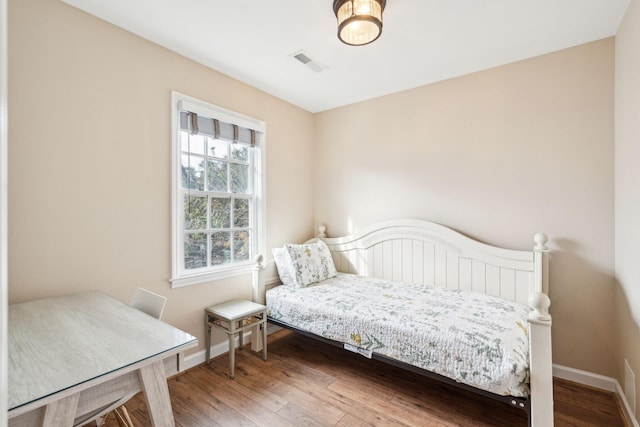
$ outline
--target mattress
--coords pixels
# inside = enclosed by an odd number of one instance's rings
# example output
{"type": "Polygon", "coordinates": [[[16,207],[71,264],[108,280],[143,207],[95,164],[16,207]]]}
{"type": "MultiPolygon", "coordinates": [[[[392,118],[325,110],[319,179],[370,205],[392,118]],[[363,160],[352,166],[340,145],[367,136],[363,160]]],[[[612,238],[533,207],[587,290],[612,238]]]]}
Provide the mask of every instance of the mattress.
{"type": "Polygon", "coordinates": [[[522,397],[528,396],[528,340],[527,317],[529,311],[526,306],[499,298],[477,293],[437,288],[408,283],[392,282],[376,278],[340,273],[336,277],[302,288],[278,286],[267,291],[266,302],[269,317],[300,329],[363,350],[364,355],[370,351],[445,376],[454,380],[495,394],[522,397]]]}

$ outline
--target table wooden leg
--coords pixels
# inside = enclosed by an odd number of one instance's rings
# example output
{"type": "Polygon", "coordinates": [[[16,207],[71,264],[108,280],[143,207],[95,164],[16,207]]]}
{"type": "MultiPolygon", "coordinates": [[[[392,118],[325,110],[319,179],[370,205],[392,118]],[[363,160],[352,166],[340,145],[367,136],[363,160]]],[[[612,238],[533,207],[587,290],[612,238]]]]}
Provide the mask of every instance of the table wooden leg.
{"type": "Polygon", "coordinates": [[[149,365],[142,367],[138,371],[148,409],[151,422],[153,427],[175,427],[171,402],[165,374],[163,361],[159,360],[149,365]]]}
{"type": "Polygon", "coordinates": [[[67,397],[50,403],[45,407],[42,426],[45,427],[73,426],[80,396],[80,392],[67,397]]]}

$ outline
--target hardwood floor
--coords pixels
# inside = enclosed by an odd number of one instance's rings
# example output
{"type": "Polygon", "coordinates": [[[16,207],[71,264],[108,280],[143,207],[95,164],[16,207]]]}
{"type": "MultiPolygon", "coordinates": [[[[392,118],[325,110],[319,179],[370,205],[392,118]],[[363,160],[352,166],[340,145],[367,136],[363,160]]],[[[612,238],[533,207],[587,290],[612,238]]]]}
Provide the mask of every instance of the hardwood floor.
{"type": "MultiPolygon", "coordinates": [[[[263,362],[260,355],[247,349],[236,352],[236,379],[228,379],[228,355],[212,360],[210,366],[200,365],[168,381],[177,426],[368,426],[501,426],[510,427],[527,426],[526,414],[519,409],[457,389],[316,341],[282,329],[269,337],[269,361],[263,362]]],[[[624,426],[614,394],[557,379],[554,384],[555,408],[555,423],[556,427],[579,426],[624,426]]],[[[143,395],[139,394],[126,405],[135,426],[150,426],[143,395]]],[[[105,426],[119,426],[114,418],[109,416],[105,426]]]]}

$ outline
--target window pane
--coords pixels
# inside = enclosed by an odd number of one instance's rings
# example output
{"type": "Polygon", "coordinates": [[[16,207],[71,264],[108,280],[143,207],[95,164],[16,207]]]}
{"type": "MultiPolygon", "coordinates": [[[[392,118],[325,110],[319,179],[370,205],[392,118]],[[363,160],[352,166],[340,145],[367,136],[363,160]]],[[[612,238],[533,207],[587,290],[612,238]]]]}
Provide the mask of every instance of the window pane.
{"type": "Polygon", "coordinates": [[[249,187],[249,178],[248,174],[249,170],[248,165],[230,164],[231,182],[231,193],[241,193],[245,194],[248,193],[249,187]]]}
{"type": "Polygon", "coordinates": [[[227,162],[223,161],[210,160],[208,161],[207,178],[208,191],[226,192],[228,191],[227,184],[228,179],[227,162]]]}
{"type": "Polygon", "coordinates": [[[250,233],[247,231],[239,231],[233,233],[234,245],[234,257],[235,261],[245,261],[250,259],[250,233]]]}
{"type": "Polygon", "coordinates": [[[184,153],[189,151],[189,141],[188,139],[189,135],[187,131],[185,130],[181,130],[180,133],[180,137],[181,149],[184,153]]]}
{"type": "Polygon", "coordinates": [[[182,187],[186,189],[193,189],[203,191],[204,189],[204,158],[196,156],[182,155],[182,187]]]}
{"type": "Polygon", "coordinates": [[[250,201],[247,199],[234,199],[234,209],[233,213],[234,221],[234,227],[239,228],[244,228],[250,226],[250,220],[249,211],[250,201]]]}
{"type": "Polygon", "coordinates": [[[185,269],[193,269],[205,267],[207,266],[207,235],[203,233],[185,233],[184,248],[184,259],[185,269]]]}
{"type": "Polygon", "coordinates": [[[217,139],[209,138],[209,156],[214,157],[225,159],[229,158],[228,149],[229,143],[226,141],[217,139]]]}
{"type": "Polygon", "coordinates": [[[249,151],[247,146],[238,144],[233,144],[231,145],[232,149],[231,158],[237,161],[248,162],[248,157],[249,151]]]}
{"type": "Polygon", "coordinates": [[[211,265],[220,265],[230,263],[231,259],[230,244],[230,232],[217,232],[211,234],[211,265]]]}
{"type": "Polygon", "coordinates": [[[184,216],[185,220],[184,227],[185,230],[199,230],[206,229],[207,223],[207,198],[198,196],[187,196],[184,197],[184,216]]]}
{"type": "Polygon", "coordinates": [[[187,139],[182,141],[182,150],[185,152],[190,152],[190,153],[203,155],[206,154],[206,141],[207,137],[204,135],[197,135],[187,134],[187,139]]]}
{"type": "Polygon", "coordinates": [[[211,228],[230,228],[231,219],[231,209],[230,211],[231,199],[229,198],[211,198],[211,228]]]}

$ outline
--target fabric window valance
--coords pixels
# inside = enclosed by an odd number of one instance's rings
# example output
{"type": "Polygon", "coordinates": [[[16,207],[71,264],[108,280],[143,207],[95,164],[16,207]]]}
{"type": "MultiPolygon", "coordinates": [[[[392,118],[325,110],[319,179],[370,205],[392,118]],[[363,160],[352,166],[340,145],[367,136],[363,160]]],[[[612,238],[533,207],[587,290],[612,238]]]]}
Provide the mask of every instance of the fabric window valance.
{"type": "Polygon", "coordinates": [[[193,134],[206,135],[213,138],[227,140],[236,143],[244,143],[254,147],[257,142],[258,136],[260,133],[255,130],[211,118],[201,116],[191,112],[185,111],[180,111],[180,129],[187,131],[193,134]]]}

